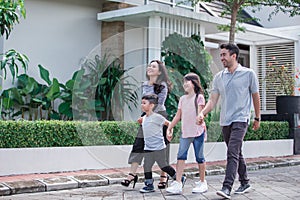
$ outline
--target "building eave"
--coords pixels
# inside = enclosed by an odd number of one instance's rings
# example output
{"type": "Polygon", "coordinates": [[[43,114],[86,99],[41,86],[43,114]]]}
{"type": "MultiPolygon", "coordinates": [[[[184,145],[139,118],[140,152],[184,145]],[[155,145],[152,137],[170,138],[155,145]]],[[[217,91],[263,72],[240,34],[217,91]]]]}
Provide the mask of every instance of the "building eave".
{"type": "MultiPolygon", "coordinates": [[[[174,7],[176,8],[165,5],[159,5],[149,4],[147,5],[139,6],[117,10],[99,13],[97,15],[97,19],[100,21],[105,21],[109,22],[116,21],[131,21],[144,19],[146,22],[148,17],[153,16],[166,16],[170,17],[170,16],[188,20],[197,21],[209,27],[209,30],[206,26],[205,37],[211,39],[215,39],[223,41],[228,41],[229,36],[229,32],[221,32],[215,28],[219,25],[223,25],[230,24],[230,20],[218,17],[212,16],[202,13],[197,13],[190,10],[174,7]]],[[[274,30],[247,24],[241,25],[245,28],[245,32],[240,32],[236,33],[236,42],[251,45],[270,44],[279,42],[284,42],[299,41],[299,36],[295,34],[287,34],[283,31],[274,31],[274,30]]]]}
{"type": "Polygon", "coordinates": [[[147,17],[155,15],[164,16],[174,16],[193,20],[197,20],[210,23],[217,24],[224,23],[228,23],[229,21],[225,19],[223,19],[219,17],[214,17],[201,13],[197,13],[190,10],[174,7],[176,8],[165,5],[161,5],[150,4],[146,5],[140,6],[105,12],[99,13],[97,15],[97,19],[100,21],[125,21],[129,19],[140,17],[147,17]]]}

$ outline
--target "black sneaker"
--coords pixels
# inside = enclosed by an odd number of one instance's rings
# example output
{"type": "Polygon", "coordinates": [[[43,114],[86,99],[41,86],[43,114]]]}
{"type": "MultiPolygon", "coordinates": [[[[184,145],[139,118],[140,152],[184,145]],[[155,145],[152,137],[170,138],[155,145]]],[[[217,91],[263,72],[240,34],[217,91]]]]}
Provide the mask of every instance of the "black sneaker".
{"type": "Polygon", "coordinates": [[[153,184],[147,184],[146,186],[141,189],[140,190],[141,193],[146,193],[155,192],[153,184]]]}
{"type": "Polygon", "coordinates": [[[227,188],[223,187],[222,189],[216,192],[216,194],[222,197],[227,199],[231,199],[230,192],[231,191],[227,188]]]}
{"type": "Polygon", "coordinates": [[[240,186],[236,191],[235,189],[235,194],[243,194],[250,191],[251,187],[249,184],[243,184],[245,185],[240,185],[240,186]]]}

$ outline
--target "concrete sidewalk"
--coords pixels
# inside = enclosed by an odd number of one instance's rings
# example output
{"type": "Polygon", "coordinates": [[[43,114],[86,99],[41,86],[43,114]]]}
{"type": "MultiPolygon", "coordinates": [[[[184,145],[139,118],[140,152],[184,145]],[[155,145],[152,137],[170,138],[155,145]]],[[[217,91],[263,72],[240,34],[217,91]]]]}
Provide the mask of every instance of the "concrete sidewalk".
{"type": "MultiPolygon", "coordinates": [[[[30,174],[10,176],[0,176],[0,196],[28,193],[63,190],[89,187],[104,186],[118,184],[125,178],[130,168],[123,168],[121,169],[97,170],[89,170],[69,172],[42,174],[30,174]]],[[[300,155],[292,155],[294,156],[280,157],[268,157],[247,159],[248,167],[249,171],[257,170],[267,168],[286,167],[291,166],[300,165],[300,155]]],[[[226,161],[219,161],[217,162],[207,162],[207,166],[206,175],[217,175],[224,174],[226,161]]],[[[198,171],[197,164],[187,164],[186,166],[185,173],[188,177],[193,178],[198,175],[198,171]]],[[[143,182],[143,169],[141,166],[138,170],[139,176],[139,182],[143,182]]],[[[155,179],[159,180],[159,171],[156,167],[154,175],[155,179]]]]}

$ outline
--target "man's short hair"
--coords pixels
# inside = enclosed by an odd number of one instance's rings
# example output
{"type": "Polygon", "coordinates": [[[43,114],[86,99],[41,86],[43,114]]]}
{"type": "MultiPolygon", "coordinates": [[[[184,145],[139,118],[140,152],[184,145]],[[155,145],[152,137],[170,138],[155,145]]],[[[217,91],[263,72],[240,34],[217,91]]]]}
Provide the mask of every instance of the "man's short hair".
{"type": "Polygon", "coordinates": [[[230,43],[225,43],[227,44],[222,44],[220,45],[220,49],[227,49],[229,51],[230,55],[236,54],[236,60],[238,60],[239,54],[239,47],[237,45],[230,43]]]}

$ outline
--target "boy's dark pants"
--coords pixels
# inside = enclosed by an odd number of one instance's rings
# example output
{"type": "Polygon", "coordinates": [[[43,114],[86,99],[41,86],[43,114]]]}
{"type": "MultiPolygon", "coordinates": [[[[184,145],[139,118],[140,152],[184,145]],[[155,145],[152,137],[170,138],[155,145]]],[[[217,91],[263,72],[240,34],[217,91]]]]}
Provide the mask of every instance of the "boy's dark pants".
{"type": "Polygon", "coordinates": [[[161,170],[165,172],[172,177],[174,177],[176,173],[175,169],[169,165],[166,158],[167,154],[167,152],[166,147],[165,149],[154,151],[144,153],[144,169],[145,179],[152,179],[152,167],[156,161],[161,170]]]}

